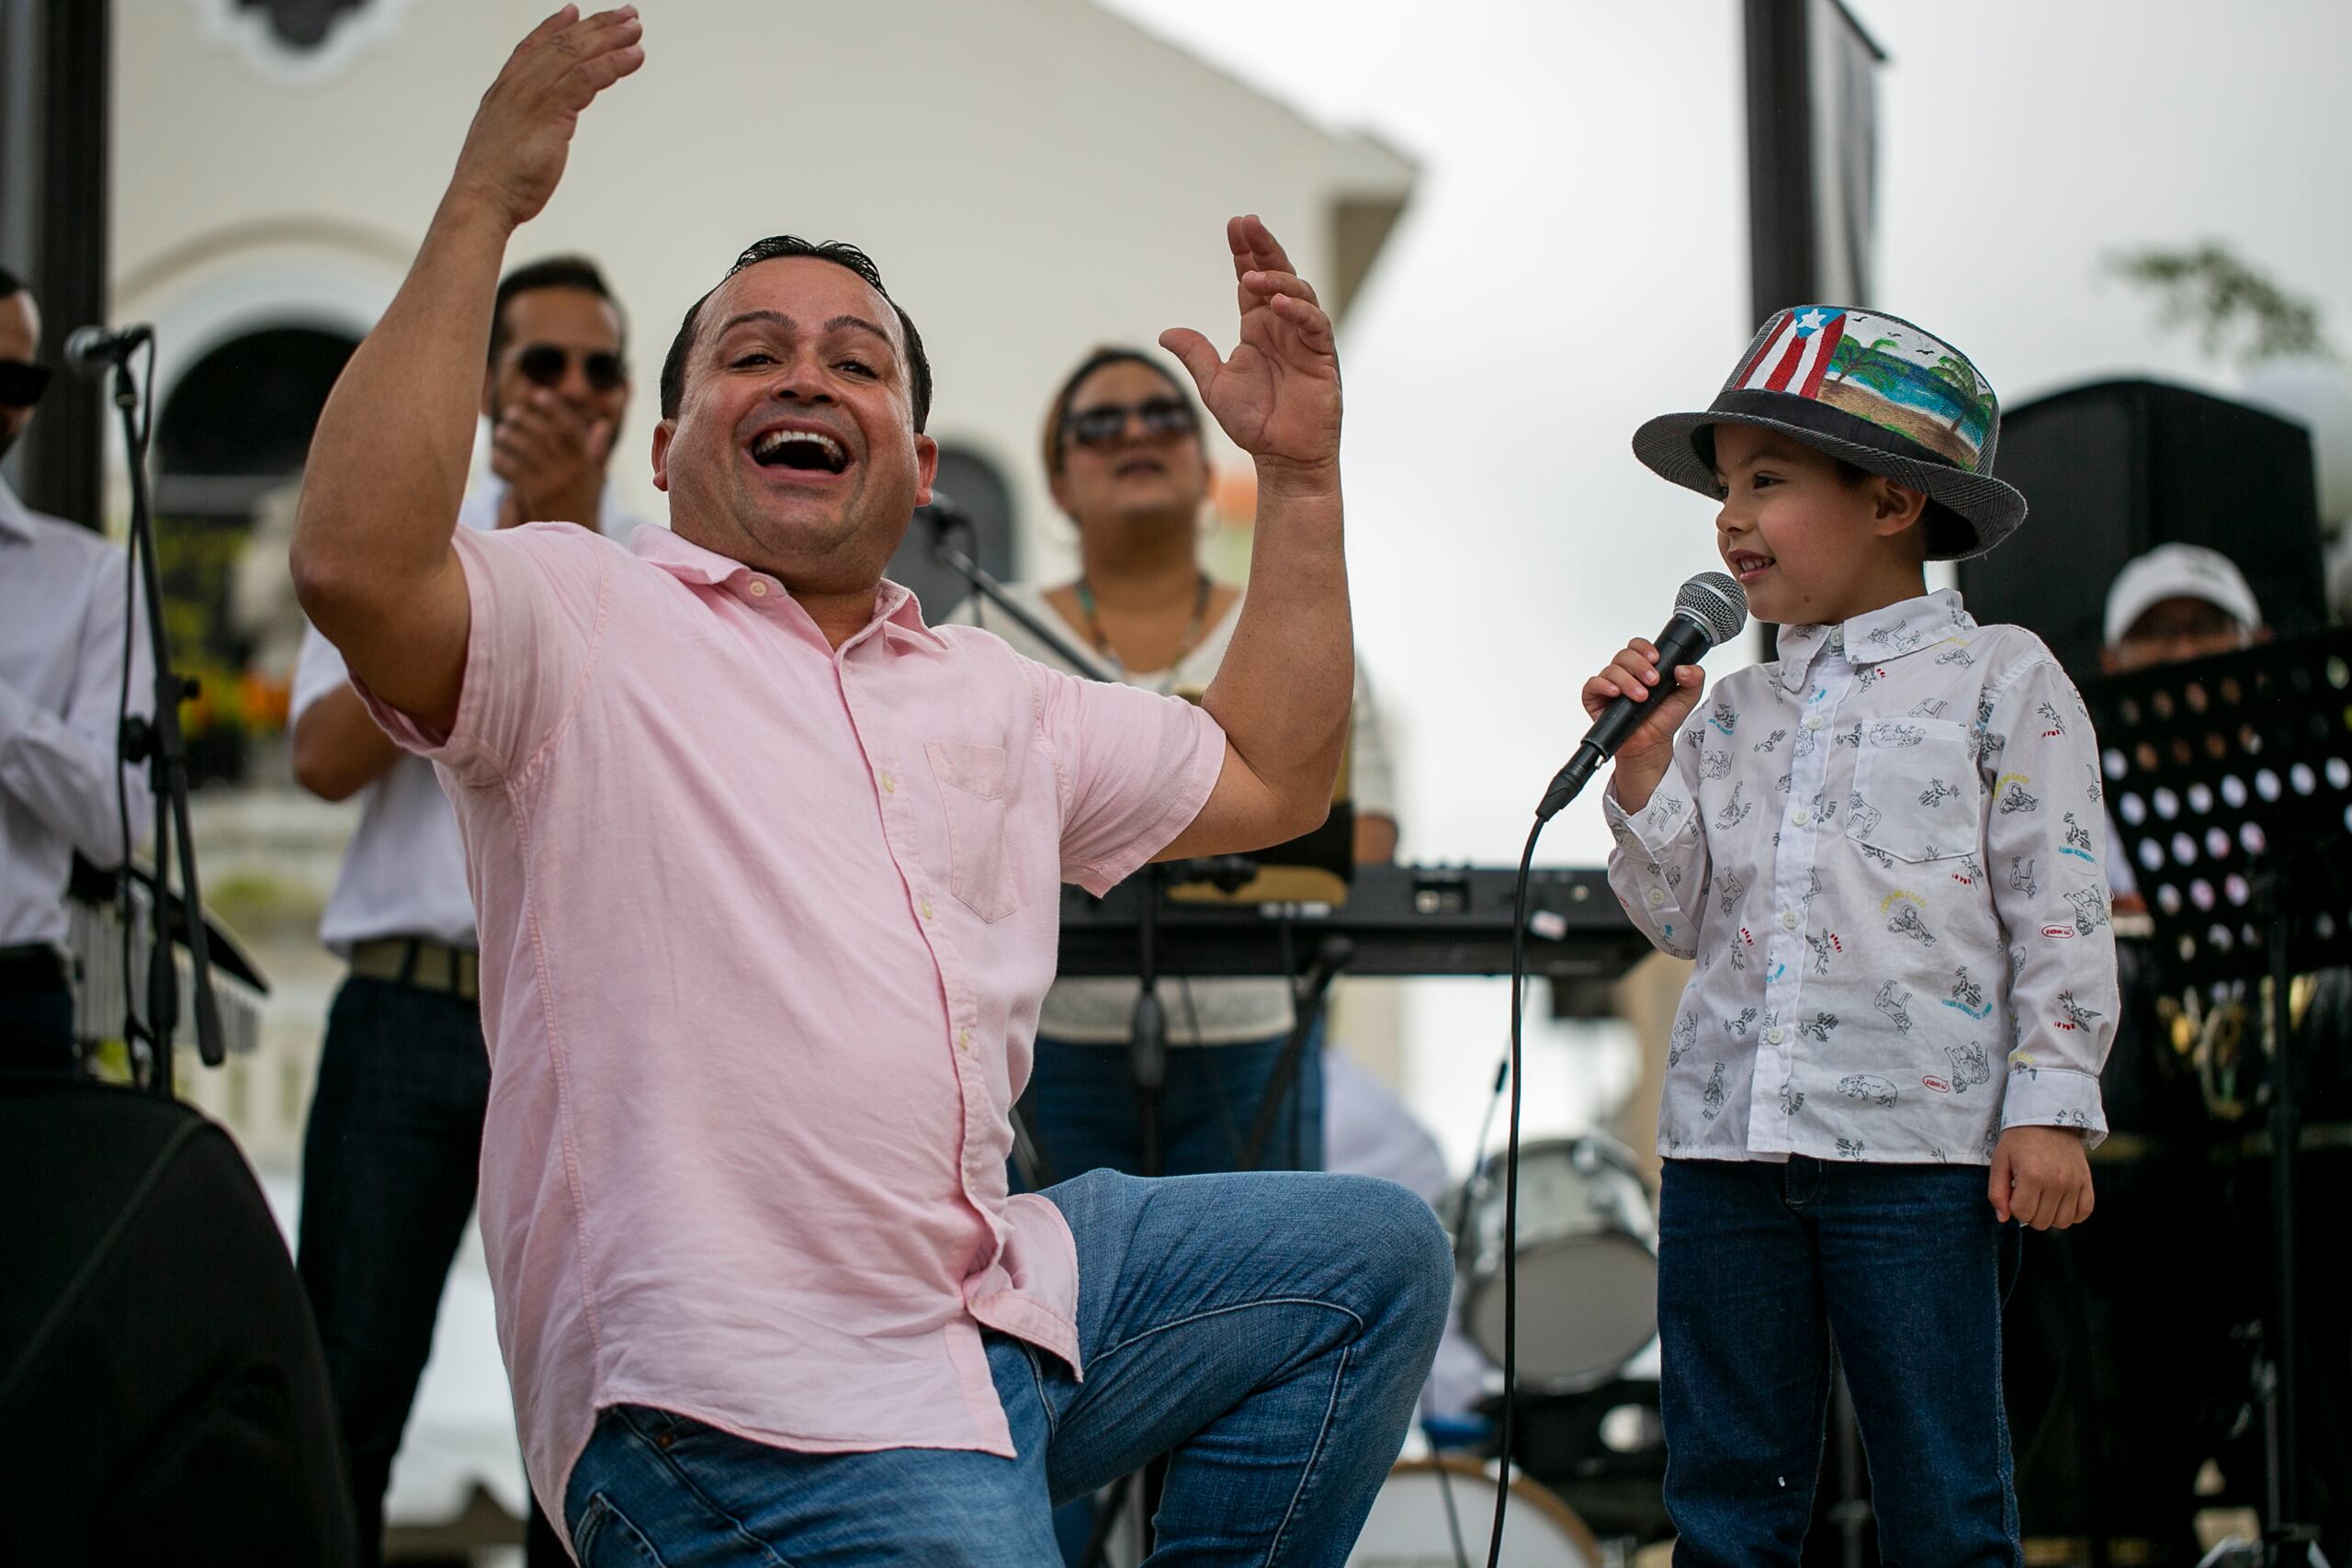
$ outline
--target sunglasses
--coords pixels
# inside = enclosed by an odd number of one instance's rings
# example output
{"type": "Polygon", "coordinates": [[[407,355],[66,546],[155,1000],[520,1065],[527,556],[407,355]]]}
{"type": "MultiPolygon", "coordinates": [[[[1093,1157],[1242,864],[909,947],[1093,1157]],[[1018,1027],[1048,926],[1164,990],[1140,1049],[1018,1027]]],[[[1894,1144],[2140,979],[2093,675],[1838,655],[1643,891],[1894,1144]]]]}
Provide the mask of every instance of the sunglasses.
{"type": "Polygon", "coordinates": [[[1197,434],[1197,419],[1189,404],[1177,398],[1154,398],[1134,404],[1105,404],[1069,412],[1064,416],[1063,430],[1069,437],[1083,446],[1107,446],[1124,435],[1130,415],[1135,417],[1148,436],[1159,437],[1197,434]]]}
{"type": "MultiPolygon", "coordinates": [[[[573,351],[554,344],[530,344],[517,351],[514,367],[525,378],[541,388],[555,388],[564,379],[574,355],[573,351]]],[[[578,355],[586,381],[597,392],[609,392],[622,386],[628,376],[622,356],[611,351],[590,351],[578,355]]]]}
{"type": "Polygon", "coordinates": [[[21,409],[32,408],[40,400],[51,379],[51,372],[49,367],[24,361],[0,360],[0,406],[21,409]]]}

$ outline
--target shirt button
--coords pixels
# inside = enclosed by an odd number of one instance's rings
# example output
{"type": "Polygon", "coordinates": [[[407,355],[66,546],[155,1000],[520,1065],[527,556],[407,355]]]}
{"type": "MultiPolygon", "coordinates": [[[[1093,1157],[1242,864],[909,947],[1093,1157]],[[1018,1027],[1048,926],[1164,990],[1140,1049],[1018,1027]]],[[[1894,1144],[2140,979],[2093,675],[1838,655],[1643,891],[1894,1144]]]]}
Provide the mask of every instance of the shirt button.
{"type": "Polygon", "coordinates": [[[1775,1025],[1765,1032],[1764,1038],[1767,1043],[1777,1046],[1782,1043],[1787,1036],[1785,1027],[1775,1025]]]}
{"type": "Polygon", "coordinates": [[[959,1029],[957,1036],[957,1045],[959,1050],[968,1052],[970,1048],[970,1032],[968,1029],[959,1029]]]}
{"type": "Polygon", "coordinates": [[[1783,912],[1781,918],[1781,923],[1784,929],[1792,931],[1798,928],[1799,922],[1799,916],[1794,910],[1783,912]]]}
{"type": "Polygon", "coordinates": [[[1792,813],[1792,819],[1795,825],[1801,827],[1807,825],[1812,820],[1810,812],[1808,808],[1799,807],[1792,813]]]}
{"type": "Polygon", "coordinates": [[[763,580],[754,579],[749,583],[748,591],[752,597],[763,597],[768,592],[767,583],[763,580]]]}
{"type": "Polygon", "coordinates": [[[1806,716],[1804,719],[1804,727],[1809,730],[1817,732],[1824,728],[1826,721],[1822,716],[1816,713],[1806,716]]]}
{"type": "Polygon", "coordinates": [[[933,919],[933,906],[926,895],[920,899],[920,909],[922,918],[927,920],[933,919]]]}
{"type": "Polygon", "coordinates": [[[1646,892],[1645,900],[1649,907],[1655,908],[1661,908],[1666,904],[1668,897],[1663,889],[1653,887],[1646,892]]]}
{"type": "Polygon", "coordinates": [[[891,774],[886,773],[881,775],[880,782],[882,789],[886,795],[895,793],[895,780],[891,774]]]}

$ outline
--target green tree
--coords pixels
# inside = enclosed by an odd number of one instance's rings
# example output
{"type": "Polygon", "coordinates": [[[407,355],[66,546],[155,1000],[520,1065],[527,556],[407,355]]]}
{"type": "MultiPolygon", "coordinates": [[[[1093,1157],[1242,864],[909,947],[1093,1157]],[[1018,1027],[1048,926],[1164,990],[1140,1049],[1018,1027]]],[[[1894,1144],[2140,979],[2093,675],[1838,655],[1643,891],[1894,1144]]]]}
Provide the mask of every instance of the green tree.
{"type": "Polygon", "coordinates": [[[1852,336],[1843,336],[1833,352],[1830,366],[1830,380],[1844,380],[1869,355],[1882,349],[1896,346],[1896,340],[1890,337],[1879,337],[1865,346],[1852,336]]]}
{"type": "Polygon", "coordinates": [[[2231,355],[2245,367],[2279,357],[2337,358],[2324,332],[2317,305],[2307,298],[2292,294],[2233,253],[2222,242],[2209,240],[2185,249],[2148,248],[2114,256],[2107,267],[2132,284],[2159,295],[2161,324],[2166,329],[2194,326],[2208,356],[2222,357],[2229,339],[2242,338],[2231,355]]]}
{"type": "Polygon", "coordinates": [[[1949,427],[1955,434],[1963,422],[1983,404],[1989,402],[1991,394],[1972,365],[1952,355],[1939,355],[1931,374],[1956,389],[1962,411],[1949,427]]]}

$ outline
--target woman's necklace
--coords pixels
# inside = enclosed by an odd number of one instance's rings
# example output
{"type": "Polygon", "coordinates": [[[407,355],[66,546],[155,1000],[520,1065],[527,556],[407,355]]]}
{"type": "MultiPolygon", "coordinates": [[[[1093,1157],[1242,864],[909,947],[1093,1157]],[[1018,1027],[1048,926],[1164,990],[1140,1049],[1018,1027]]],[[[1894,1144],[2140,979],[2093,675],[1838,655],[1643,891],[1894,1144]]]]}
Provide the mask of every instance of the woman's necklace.
{"type": "MultiPolygon", "coordinates": [[[[1094,593],[1089,578],[1082,573],[1074,583],[1074,594],[1083,621],[1082,629],[1092,648],[1125,668],[1101,627],[1094,593]]],[[[1196,593],[1191,619],[1170,669],[1196,646],[1204,631],[1214,585],[1206,571],[1197,573],[1196,593]]]]}

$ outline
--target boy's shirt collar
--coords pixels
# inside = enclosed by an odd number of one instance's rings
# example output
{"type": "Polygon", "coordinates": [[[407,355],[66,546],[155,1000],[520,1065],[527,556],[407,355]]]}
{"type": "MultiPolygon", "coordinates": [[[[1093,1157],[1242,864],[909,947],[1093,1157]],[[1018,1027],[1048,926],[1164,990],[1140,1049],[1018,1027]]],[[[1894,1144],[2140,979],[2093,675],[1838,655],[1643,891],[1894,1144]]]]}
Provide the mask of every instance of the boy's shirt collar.
{"type": "Polygon", "coordinates": [[[1977,624],[1965,609],[1959,591],[1947,588],[1902,601],[1851,618],[1837,626],[1809,625],[1784,626],[1780,631],[1778,679],[1787,691],[1800,691],[1816,658],[1825,650],[1836,652],[1857,663],[1880,663],[1947,642],[1956,631],[1974,630],[1977,624]]]}

